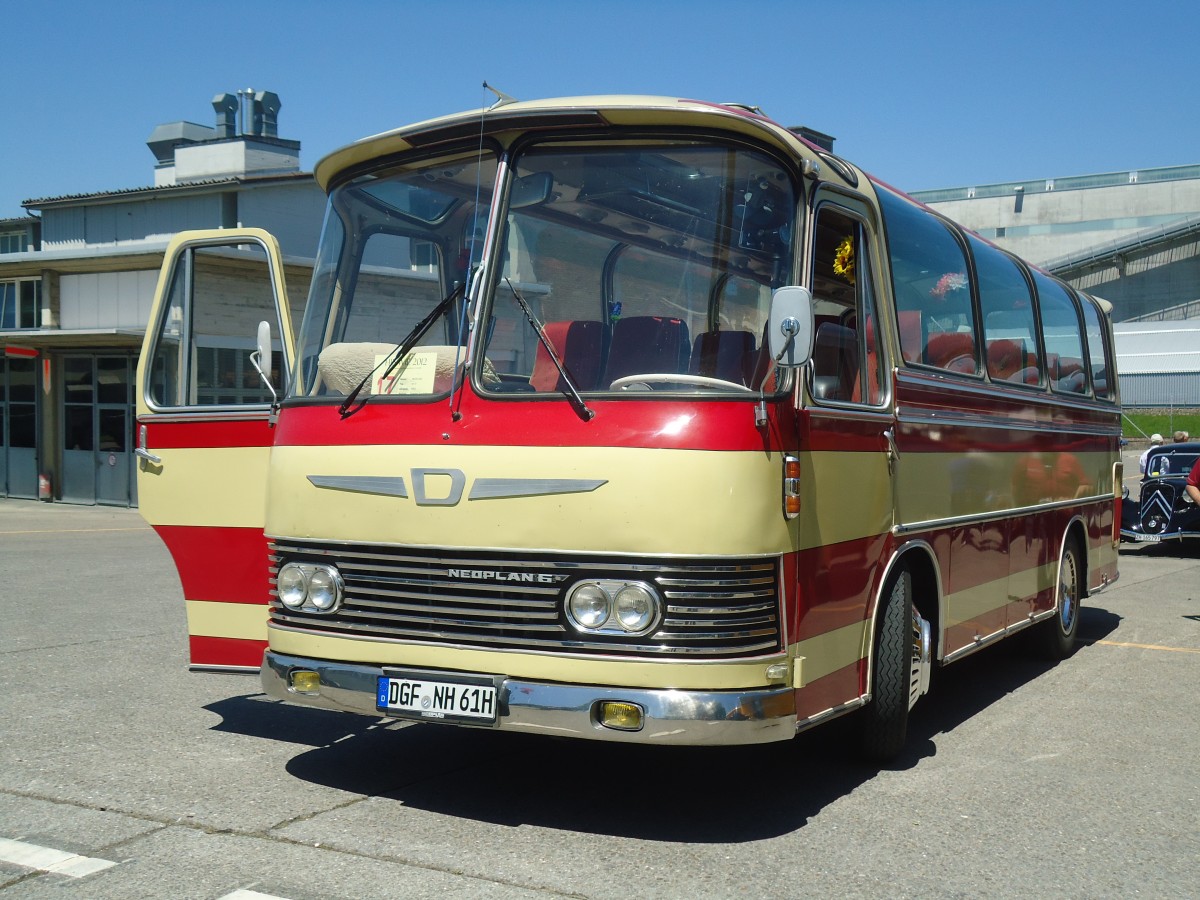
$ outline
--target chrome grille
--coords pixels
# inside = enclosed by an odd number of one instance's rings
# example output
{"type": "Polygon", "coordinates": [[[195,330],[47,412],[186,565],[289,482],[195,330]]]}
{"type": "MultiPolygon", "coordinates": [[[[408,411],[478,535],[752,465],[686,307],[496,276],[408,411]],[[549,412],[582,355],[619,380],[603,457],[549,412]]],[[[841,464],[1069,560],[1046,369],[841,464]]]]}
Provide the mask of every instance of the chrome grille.
{"type": "Polygon", "coordinates": [[[1161,482],[1150,488],[1143,489],[1140,504],[1140,517],[1144,531],[1150,534],[1159,534],[1165,532],[1171,521],[1176,495],[1175,487],[1169,483],[1161,482]]]}
{"type": "Polygon", "coordinates": [[[775,559],[674,559],[664,562],[615,557],[580,558],[548,554],[520,555],[463,551],[462,555],[408,548],[360,544],[337,545],[277,538],[269,545],[272,585],[280,566],[288,562],[319,562],[337,566],[346,584],[342,607],[332,616],[289,611],[272,597],[270,615],[273,624],[313,633],[504,649],[566,651],[587,654],[699,658],[728,658],[770,653],[782,648],[775,559]],[[569,624],[561,607],[566,587],[583,578],[624,579],[653,583],[665,601],[665,613],[659,628],[650,635],[632,638],[581,634],[569,624]]]}

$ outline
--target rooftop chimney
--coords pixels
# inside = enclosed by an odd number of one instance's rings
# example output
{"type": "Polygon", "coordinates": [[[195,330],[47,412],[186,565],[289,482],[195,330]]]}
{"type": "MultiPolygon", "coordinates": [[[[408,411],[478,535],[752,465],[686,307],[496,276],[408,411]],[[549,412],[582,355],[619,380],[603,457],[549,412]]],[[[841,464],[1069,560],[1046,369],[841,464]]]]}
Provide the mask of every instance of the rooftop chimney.
{"type": "Polygon", "coordinates": [[[215,96],[211,102],[216,112],[216,129],[218,139],[226,139],[235,137],[237,128],[237,116],[239,105],[237,95],[229,93],[222,93],[215,96]]]}
{"type": "Polygon", "coordinates": [[[273,92],[244,89],[233,93],[219,93],[212,98],[212,105],[216,116],[215,129],[182,121],[158,126],[147,143],[156,157],[155,186],[164,186],[209,180],[287,174],[299,171],[300,142],[278,138],[278,115],[281,105],[280,97],[273,92]]]}

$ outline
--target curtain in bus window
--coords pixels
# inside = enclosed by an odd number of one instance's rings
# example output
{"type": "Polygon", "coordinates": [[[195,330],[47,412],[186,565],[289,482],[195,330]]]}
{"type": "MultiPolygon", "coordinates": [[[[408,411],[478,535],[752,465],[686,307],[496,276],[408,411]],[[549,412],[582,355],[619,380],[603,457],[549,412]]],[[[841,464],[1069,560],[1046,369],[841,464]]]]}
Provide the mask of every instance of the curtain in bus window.
{"type": "Polygon", "coordinates": [[[935,215],[882,189],[879,196],[884,215],[898,321],[911,323],[919,317],[920,329],[901,327],[902,352],[906,361],[967,374],[978,374],[980,367],[968,266],[963,248],[950,227],[935,215]]]}

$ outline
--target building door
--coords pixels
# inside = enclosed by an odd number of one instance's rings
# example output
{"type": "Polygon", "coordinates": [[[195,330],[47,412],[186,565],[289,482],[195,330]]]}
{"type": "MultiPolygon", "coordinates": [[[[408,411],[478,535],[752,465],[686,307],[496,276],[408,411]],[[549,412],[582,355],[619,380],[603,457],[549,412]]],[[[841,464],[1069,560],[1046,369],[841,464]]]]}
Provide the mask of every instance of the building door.
{"type": "Polygon", "coordinates": [[[63,358],[64,379],[62,499],[68,502],[128,506],[136,505],[136,489],[133,474],[132,434],[133,412],[131,387],[133,363],[128,355],[75,355],[63,358]]]}
{"type": "Polygon", "coordinates": [[[0,496],[33,499],[37,498],[37,359],[12,356],[0,356],[0,496]]]}

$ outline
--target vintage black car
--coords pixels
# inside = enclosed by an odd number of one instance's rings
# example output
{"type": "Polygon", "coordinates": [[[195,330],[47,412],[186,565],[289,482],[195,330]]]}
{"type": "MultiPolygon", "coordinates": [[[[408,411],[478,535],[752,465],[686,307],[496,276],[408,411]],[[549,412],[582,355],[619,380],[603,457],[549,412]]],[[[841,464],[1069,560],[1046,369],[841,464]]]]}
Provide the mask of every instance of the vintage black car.
{"type": "Polygon", "coordinates": [[[1121,540],[1139,542],[1157,542],[1187,538],[1200,538],[1200,508],[1185,491],[1185,481],[1200,455],[1200,442],[1185,442],[1162,445],[1151,450],[1137,500],[1127,495],[1122,503],[1121,540]]]}

